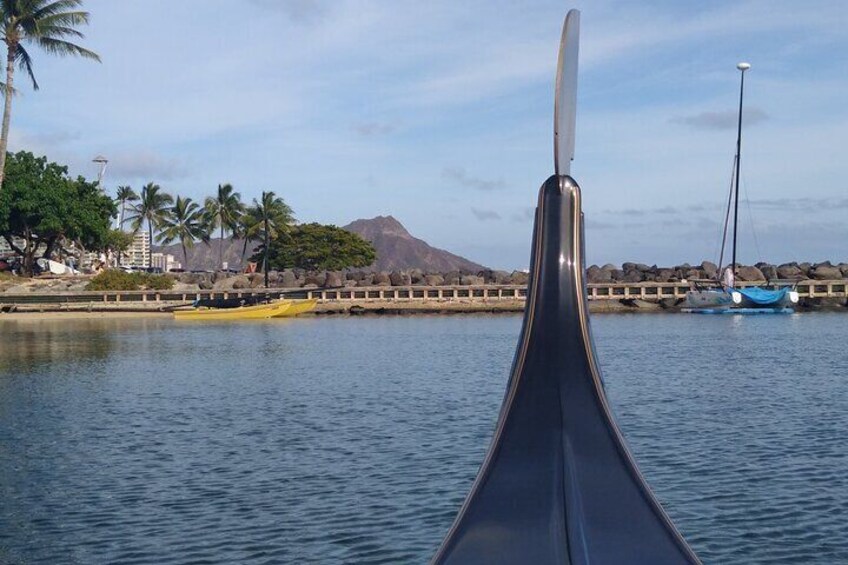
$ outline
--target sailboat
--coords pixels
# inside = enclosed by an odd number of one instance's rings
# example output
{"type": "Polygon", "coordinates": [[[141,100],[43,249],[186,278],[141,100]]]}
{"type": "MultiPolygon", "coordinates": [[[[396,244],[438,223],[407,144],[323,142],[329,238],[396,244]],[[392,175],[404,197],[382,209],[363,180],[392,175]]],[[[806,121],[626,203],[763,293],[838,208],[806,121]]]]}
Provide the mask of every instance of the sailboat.
{"type": "Polygon", "coordinates": [[[737,139],[732,189],[728,202],[722,244],[722,259],[724,252],[731,207],[733,212],[732,253],[731,263],[723,270],[720,259],[716,276],[717,280],[707,288],[697,288],[688,292],[686,298],[687,307],[684,312],[707,314],[752,314],[793,313],[791,305],[798,302],[798,293],[788,288],[773,289],[764,286],[750,287],[736,287],[737,269],[737,243],[739,196],[739,188],[741,161],[742,116],[745,74],[752,66],[746,62],[739,62],[737,68],[741,74],[738,118],[737,139]]]}
{"type": "Polygon", "coordinates": [[[590,330],[586,286],[581,188],[569,172],[574,153],[578,52],[579,12],[571,9],[565,20],[560,47],[555,99],[554,138],[555,173],[539,189],[531,251],[530,280],[523,324],[511,373],[491,444],[469,493],[431,563],[435,565],[578,564],[611,565],[616,564],[673,565],[700,563],[650,490],[626,446],[608,402],[590,330]]]}

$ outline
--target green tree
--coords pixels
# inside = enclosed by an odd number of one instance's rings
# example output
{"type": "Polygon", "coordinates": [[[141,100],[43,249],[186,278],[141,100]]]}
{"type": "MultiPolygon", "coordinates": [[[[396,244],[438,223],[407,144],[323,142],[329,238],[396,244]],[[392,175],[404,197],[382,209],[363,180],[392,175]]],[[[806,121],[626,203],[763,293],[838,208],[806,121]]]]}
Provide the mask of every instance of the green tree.
{"type": "Polygon", "coordinates": [[[123,230],[117,229],[110,229],[110,230],[106,237],[103,245],[106,251],[114,253],[118,263],[120,266],[122,257],[131,246],[134,238],[133,234],[124,232],[123,230]]]}
{"type": "MultiPolygon", "coordinates": [[[[371,244],[359,236],[335,226],[311,223],[291,227],[286,234],[271,240],[268,246],[267,263],[271,269],[300,268],[308,270],[338,270],[353,267],[365,267],[376,261],[376,252],[371,244]]],[[[265,256],[265,245],[261,245],[252,260],[259,260],[265,256]]]]}
{"type": "Polygon", "coordinates": [[[220,231],[220,239],[219,258],[221,269],[223,269],[223,256],[224,236],[225,230],[237,235],[239,228],[239,220],[244,211],[244,206],[242,202],[240,193],[236,192],[231,184],[218,184],[217,196],[206,198],[204,206],[206,221],[211,231],[218,227],[220,231]]]}
{"type": "MultiPolygon", "coordinates": [[[[284,233],[288,231],[294,221],[293,211],[282,198],[278,197],[271,191],[263,191],[260,200],[254,199],[253,204],[244,216],[251,218],[253,237],[261,238],[263,242],[262,246],[263,254],[263,267],[266,289],[269,285],[269,272],[268,251],[271,240],[276,239],[280,233],[284,233]]],[[[243,221],[243,226],[248,224],[243,221]]]]}
{"type": "Polygon", "coordinates": [[[34,75],[32,58],[25,45],[37,45],[50,54],[61,56],[78,56],[99,61],[99,56],[95,53],[69,41],[68,38],[84,38],[83,34],[76,28],[89,22],[89,13],[75,9],[82,5],[82,0],[0,0],[0,16],[2,16],[2,39],[7,46],[6,77],[6,84],[0,84],[5,96],[5,104],[2,125],[0,132],[0,188],[3,184],[13,97],[15,92],[14,85],[14,76],[16,67],[27,73],[36,91],[39,87],[34,75]]]}
{"type": "Polygon", "coordinates": [[[122,186],[119,186],[117,190],[116,199],[119,205],[119,229],[123,230],[124,225],[124,221],[127,205],[128,204],[138,201],[139,197],[131,187],[126,185],[122,186]]]}
{"type": "Polygon", "coordinates": [[[250,242],[261,239],[262,221],[255,208],[251,206],[246,208],[239,218],[237,230],[235,233],[236,237],[242,240],[243,247],[241,255],[241,261],[243,267],[245,263],[245,257],[247,252],[247,248],[250,242]]]}
{"type": "Polygon", "coordinates": [[[95,182],[89,182],[80,176],[75,179],[68,177],[66,167],[50,162],[44,157],[36,157],[27,151],[8,155],[6,163],[6,175],[5,188],[0,194],[0,234],[22,259],[23,273],[28,276],[32,274],[35,261],[39,256],[49,258],[73,245],[78,249],[94,251],[106,250],[110,240],[111,220],[117,215],[115,205],[111,198],[103,194],[95,182]],[[15,238],[23,239],[23,246],[19,245],[15,238]]]}
{"type": "Polygon", "coordinates": [[[169,208],[173,202],[173,198],[168,194],[163,192],[159,184],[149,183],[142,188],[139,202],[131,208],[133,215],[127,218],[131,224],[135,233],[143,226],[144,221],[147,221],[149,231],[148,235],[149,241],[148,264],[151,264],[153,240],[155,230],[159,228],[168,213],[169,208]]]}
{"type": "Polygon", "coordinates": [[[127,233],[118,229],[110,229],[104,240],[103,247],[104,245],[105,250],[114,252],[120,258],[121,254],[125,253],[133,243],[133,234],[127,233]]]}
{"type": "Polygon", "coordinates": [[[163,218],[159,237],[160,243],[169,244],[178,239],[182,248],[185,268],[188,268],[188,261],[187,248],[193,247],[195,240],[208,241],[209,236],[206,227],[202,211],[197,203],[190,198],[177,197],[174,205],[163,218]]]}

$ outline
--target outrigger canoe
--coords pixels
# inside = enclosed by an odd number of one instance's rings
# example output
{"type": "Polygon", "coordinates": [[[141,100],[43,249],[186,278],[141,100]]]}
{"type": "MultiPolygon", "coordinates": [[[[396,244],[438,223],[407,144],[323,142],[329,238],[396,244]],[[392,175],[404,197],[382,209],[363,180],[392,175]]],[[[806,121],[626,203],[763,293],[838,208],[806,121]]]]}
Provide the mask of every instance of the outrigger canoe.
{"type": "Polygon", "coordinates": [[[174,318],[184,320],[232,320],[278,318],[293,317],[313,310],[317,303],[317,298],[307,300],[283,300],[271,303],[227,308],[223,307],[201,307],[190,310],[180,310],[174,311],[174,318]]]}
{"type": "Polygon", "coordinates": [[[174,315],[175,319],[184,320],[229,320],[262,319],[276,317],[283,317],[293,307],[293,302],[289,300],[274,302],[274,303],[232,308],[198,308],[191,310],[180,310],[174,311],[174,315]]]}
{"type": "Polygon", "coordinates": [[[274,315],[275,318],[286,317],[293,317],[310,311],[314,309],[318,301],[317,299],[308,299],[306,300],[291,300],[291,305],[288,309],[279,314],[274,315]]]}

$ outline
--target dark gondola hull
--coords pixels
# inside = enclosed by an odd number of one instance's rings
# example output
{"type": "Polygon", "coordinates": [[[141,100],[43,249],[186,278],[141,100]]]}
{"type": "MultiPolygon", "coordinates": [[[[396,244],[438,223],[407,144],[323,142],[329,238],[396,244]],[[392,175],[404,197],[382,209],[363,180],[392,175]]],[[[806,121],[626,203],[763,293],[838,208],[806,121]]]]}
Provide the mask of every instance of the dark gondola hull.
{"type": "Polygon", "coordinates": [[[579,187],[570,176],[551,176],[541,188],[536,214],[531,264],[531,278],[524,323],[507,390],[492,443],[475,482],[455,522],[432,562],[439,564],[669,564],[699,562],[674,527],[640,475],[615,424],[604,391],[590,332],[584,280],[582,222],[579,187]]]}

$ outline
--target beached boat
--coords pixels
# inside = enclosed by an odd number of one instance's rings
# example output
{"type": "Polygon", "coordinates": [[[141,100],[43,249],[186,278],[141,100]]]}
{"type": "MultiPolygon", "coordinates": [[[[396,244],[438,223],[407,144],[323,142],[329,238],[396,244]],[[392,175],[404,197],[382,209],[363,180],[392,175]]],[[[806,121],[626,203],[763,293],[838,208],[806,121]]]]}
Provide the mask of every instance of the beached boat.
{"type": "Polygon", "coordinates": [[[284,300],[271,303],[231,308],[222,308],[198,307],[191,310],[174,310],[174,318],[180,320],[234,320],[263,319],[283,316],[292,306],[292,301],[284,300]]]}
{"type": "Polygon", "coordinates": [[[753,287],[736,287],[738,215],[741,154],[742,116],[745,72],[751,68],[750,63],[740,62],[736,68],[741,72],[736,153],[734,159],[734,172],[727,204],[720,259],[715,281],[711,281],[706,285],[700,284],[693,290],[687,293],[684,312],[705,314],[728,313],[742,314],[783,313],[793,313],[792,304],[798,303],[798,294],[794,290],[786,288],[776,288],[765,285],[753,287]],[[733,212],[732,255],[731,264],[722,270],[725,245],[727,239],[731,208],[733,212]]]}
{"type": "Polygon", "coordinates": [[[675,528],[639,472],[619,430],[606,397],[589,325],[580,188],[569,172],[574,148],[579,12],[571,10],[566,18],[560,50],[555,103],[555,173],[541,186],[536,210],[531,257],[531,273],[524,319],[511,374],[491,444],[465,502],[432,561],[433,565],[566,564],[599,564],[680,565],[700,562],[675,528]]]}

